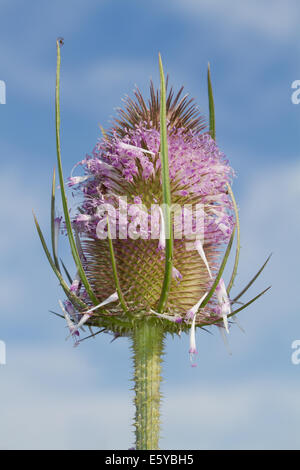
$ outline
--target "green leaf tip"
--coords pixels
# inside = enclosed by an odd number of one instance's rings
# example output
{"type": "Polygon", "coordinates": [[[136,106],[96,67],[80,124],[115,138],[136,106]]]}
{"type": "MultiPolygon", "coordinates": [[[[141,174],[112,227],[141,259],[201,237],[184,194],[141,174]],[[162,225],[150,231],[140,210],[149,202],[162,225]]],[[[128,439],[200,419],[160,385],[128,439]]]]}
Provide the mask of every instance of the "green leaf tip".
{"type": "Polygon", "coordinates": [[[60,261],[62,265],[62,266],[70,284],[72,284],[72,278],[66,266],[65,265],[65,264],[61,258],[60,257],[60,261]]]}
{"type": "Polygon", "coordinates": [[[245,287],[233,300],[233,302],[237,302],[240,297],[247,291],[259,276],[263,270],[266,266],[270,259],[272,255],[272,253],[271,253],[266,260],[262,266],[259,270],[255,275],[245,287]]]}
{"type": "Polygon", "coordinates": [[[61,62],[60,47],[63,43],[62,38],[57,38],[57,59],[56,82],[55,105],[56,142],[57,158],[58,170],[62,202],[66,228],[69,240],[71,250],[79,275],[86,290],[92,302],[96,305],[99,303],[97,298],[93,292],[84,271],[78,251],[73,233],[71,221],[68,206],[65,190],[64,179],[63,175],[61,154],[60,139],[60,95],[59,91],[60,87],[60,64],[61,62]]]}
{"type": "Polygon", "coordinates": [[[211,81],[210,64],[208,61],[207,78],[208,91],[209,111],[209,130],[211,137],[215,140],[216,136],[215,125],[215,114],[214,101],[212,85],[211,81]]]}
{"type": "Polygon", "coordinates": [[[52,249],[53,257],[56,268],[60,271],[60,269],[57,252],[57,242],[56,238],[57,238],[56,234],[55,225],[55,188],[56,180],[55,169],[54,167],[53,174],[52,183],[51,204],[51,235],[52,249]]]}
{"type": "Polygon", "coordinates": [[[167,301],[172,279],[173,242],[171,207],[171,195],[169,171],[168,151],[167,132],[166,103],[166,88],[162,60],[159,52],[160,91],[160,153],[162,177],[163,210],[163,214],[165,227],[165,267],[164,278],[160,297],[157,309],[158,313],[162,313],[167,301]]]}

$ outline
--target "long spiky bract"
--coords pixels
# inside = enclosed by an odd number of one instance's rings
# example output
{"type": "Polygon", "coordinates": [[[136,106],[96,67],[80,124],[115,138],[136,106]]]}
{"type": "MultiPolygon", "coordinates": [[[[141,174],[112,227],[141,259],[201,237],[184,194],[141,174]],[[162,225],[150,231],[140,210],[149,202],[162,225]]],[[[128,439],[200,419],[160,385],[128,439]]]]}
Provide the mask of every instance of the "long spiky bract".
{"type": "Polygon", "coordinates": [[[233,299],[229,296],[237,275],[240,255],[240,228],[238,208],[231,186],[234,173],[216,142],[215,111],[210,66],[207,73],[209,112],[209,131],[193,99],[181,88],[176,94],[165,79],[161,57],[159,54],[160,90],[156,90],[151,80],[149,100],[145,100],[138,88],[134,92],[134,98],[126,97],[110,129],[105,130],[100,126],[102,137],[91,154],[73,168],[80,166],[84,171],[83,176],[71,176],[67,183],[80,194],[78,210],[75,215],[70,215],[63,174],[60,145],[60,102],[59,97],[61,50],[62,40],[57,39],[57,59],[55,113],[58,174],[65,223],[61,224],[61,218],[55,216],[55,172],[53,173],[51,197],[51,255],[35,215],[35,225],[46,256],[66,296],[66,300],[60,303],[62,313],[52,313],[65,319],[75,345],[102,332],[113,334],[115,339],[121,336],[130,336],[133,352],[136,414],[134,423],[137,449],[158,448],[160,427],[160,402],[161,362],[164,338],[168,334],[190,333],[190,357],[193,367],[196,352],[196,329],[215,325],[228,333],[232,323],[227,321],[262,296],[269,287],[236,309],[232,308],[247,291],[264,269],[270,257],[245,287],[233,299]],[[75,276],[71,275],[58,253],[58,234],[62,230],[67,234],[75,266],[75,276]],[[226,289],[223,277],[236,236],[235,256],[231,275],[226,289]],[[80,331],[86,325],[92,333],[79,340],[80,331]],[[186,216],[190,224],[186,230],[186,216]],[[70,285],[63,279],[63,271],[70,285]],[[91,327],[99,328],[95,333],[91,327]]]}
{"type": "Polygon", "coordinates": [[[58,235],[57,231],[59,231],[59,226],[56,226],[61,223],[55,217],[55,181],[56,183],[55,174],[55,170],[54,168],[53,175],[52,184],[51,205],[51,237],[52,247],[53,257],[55,265],[59,272],[60,272],[59,261],[58,263],[57,252],[57,241],[58,235]]]}
{"type": "Polygon", "coordinates": [[[171,193],[169,171],[168,153],[167,132],[166,105],[166,93],[164,73],[160,53],[159,55],[160,83],[161,104],[160,105],[160,150],[162,174],[162,196],[164,207],[163,216],[166,229],[165,237],[165,270],[162,288],[157,310],[160,314],[165,307],[168,296],[172,279],[173,246],[172,220],[171,213],[171,193]]]}
{"type": "Polygon", "coordinates": [[[111,237],[110,224],[108,216],[107,219],[107,224],[108,238],[109,248],[113,273],[116,289],[118,296],[120,304],[125,314],[128,310],[128,308],[125,301],[124,296],[121,289],[118,276],[116,264],[114,251],[112,238],[111,237]]]}
{"type": "MultiPolygon", "coordinates": [[[[227,189],[229,193],[232,200],[234,209],[235,215],[237,238],[236,251],[234,265],[231,277],[229,283],[227,287],[228,296],[234,283],[237,272],[239,262],[240,250],[240,226],[238,210],[237,204],[231,187],[229,183],[227,183],[227,189]]],[[[210,64],[208,63],[207,79],[208,89],[209,113],[210,133],[214,140],[216,139],[215,112],[213,92],[210,69],[210,64]]],[[[254,277],[240,293],[240,294],[233,299],[232,303],[236,302],[248,289],[258,277],[270,259],[271,255],[270,254],[268,258],[262,267],[254,277]]],[[[269,290],[271,286],[270,286],[255,297],[242,307],[233,312],[229,312],[228,316],[232,316],[238,313],[242,310],[248,306],[269,290]]]]}
{"type": "Polygon", "coordinates": [[[234,283],[235,278],[237,274],[238,264],[239,264],[240,246],[240,226],[238,210],[237,204],[232,190],[229,184],[227,184],[227,188],[231,198],[233,204],[235,216],[236,226],[237,239],[236,246],[236,251],[234,265],[231,277],[229,283],[227,287],[227,293],[229,294],[234,283]]]}
{"type": "Polygon", "coordinates": [[[91,288],[84,272],[74,238],[70,216],[68,206],[65,190],[62,166],[60,144],[60,75],[61,55],[60,51],[61,41],[57,39],[57,60],[56,83],[55,106],[56,137],[57,159],[61,196],[67,232],[72,254],[81,279],[90,298],[95,305],[99,302],[98,301],[91,288]]]}

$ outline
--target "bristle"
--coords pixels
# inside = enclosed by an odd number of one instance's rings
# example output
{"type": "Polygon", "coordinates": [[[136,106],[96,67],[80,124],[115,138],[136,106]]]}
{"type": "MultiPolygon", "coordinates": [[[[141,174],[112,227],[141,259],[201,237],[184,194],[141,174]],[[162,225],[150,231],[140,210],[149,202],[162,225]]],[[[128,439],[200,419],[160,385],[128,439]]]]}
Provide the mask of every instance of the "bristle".
{"type": "MultiPolygon", "coordinates": [[[[159,129],[160,115],[160,99],[158,90],[155,90],[152,80],[150,82],[150,97],[147,105],[138,87],[134,92],[135,100],[127,96],[124,100],[124,109],[118,109],[118,118],[115,118],[111,131],[115,132],[121,139],[126,134],[128,129],[134,130],[140,123],[145,123],[150,128],[159,129]]],[[[206,128],[205,120],[201,115],[195,103],[193,98],[189,98],[188,94],[181,96],[185,87],[181,87],[175,96],[172,86],[167,93],[166,106],[168,125],[169,129],[180,128],[184,128],[187,134],[191,130],[198,133],[204,131],[206,128]]]]}

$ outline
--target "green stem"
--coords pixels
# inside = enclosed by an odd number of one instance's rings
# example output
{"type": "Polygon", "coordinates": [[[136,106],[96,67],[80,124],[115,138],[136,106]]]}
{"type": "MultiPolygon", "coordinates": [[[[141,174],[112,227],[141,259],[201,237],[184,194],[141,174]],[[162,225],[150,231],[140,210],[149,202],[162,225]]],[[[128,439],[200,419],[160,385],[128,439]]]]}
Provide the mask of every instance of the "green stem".
{"type": "Polygon", "coordinates": [[[160,409],[161,395],[160,391],[161,375],[161,366],[163,350],[164,334],[161,326],[158,322],[144,319],[135,325],[132,335],[133,342],[132,347],[133,351],[134,367],[135,397],[134,401],[136,409],[134,427],[135,425],[136,445],[136,450],[153,450],[158,449],[160,429],[160,409]]]}

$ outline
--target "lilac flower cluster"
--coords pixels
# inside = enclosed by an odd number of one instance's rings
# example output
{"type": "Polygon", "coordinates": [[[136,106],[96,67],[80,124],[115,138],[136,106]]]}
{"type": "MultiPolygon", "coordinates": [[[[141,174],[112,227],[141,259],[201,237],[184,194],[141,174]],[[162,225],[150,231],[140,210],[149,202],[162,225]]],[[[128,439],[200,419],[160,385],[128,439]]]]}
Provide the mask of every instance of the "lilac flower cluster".
{"type": "MultiPolygon", "coordinates": [[[[160,161],[159,157],[160,135],[159,129],[149,128],[144,122],[133,130],[128,130],[128,134],[121,138],[114,132],[109,139],[103,138],[96,146],[92,154],[78,164],[83,166],[85,174],[81,177],[70,177],[69,182],[70,187],[76,185],[84,193],[84,200],[81,213],[77,215],[74,222],[80,232],[95,236],[97,223],[101,220],[101,206],[108,203],[116,205],[116,196],[128,195],[132,205],[155,203],[159,201],[159,189],[160,161]],[[140,194],[134,194],[137,189],[140,194]]],[[[231,234],[234,222],[231,210],[232,202],[226,191],[226,184],[230,182],[233,172],[223,154],[208,133],[200,134],[183,129],[171,129],[168,140],[170,173],[172,196],[177,203],[200,202],[205,206],[205,224],[204,239],[215,244],[221,244],[227,242],[231,234]]],[[[134,210],[138,218],[138,209],[131,209],[131,220],[134,220],[134,210]]]]}

